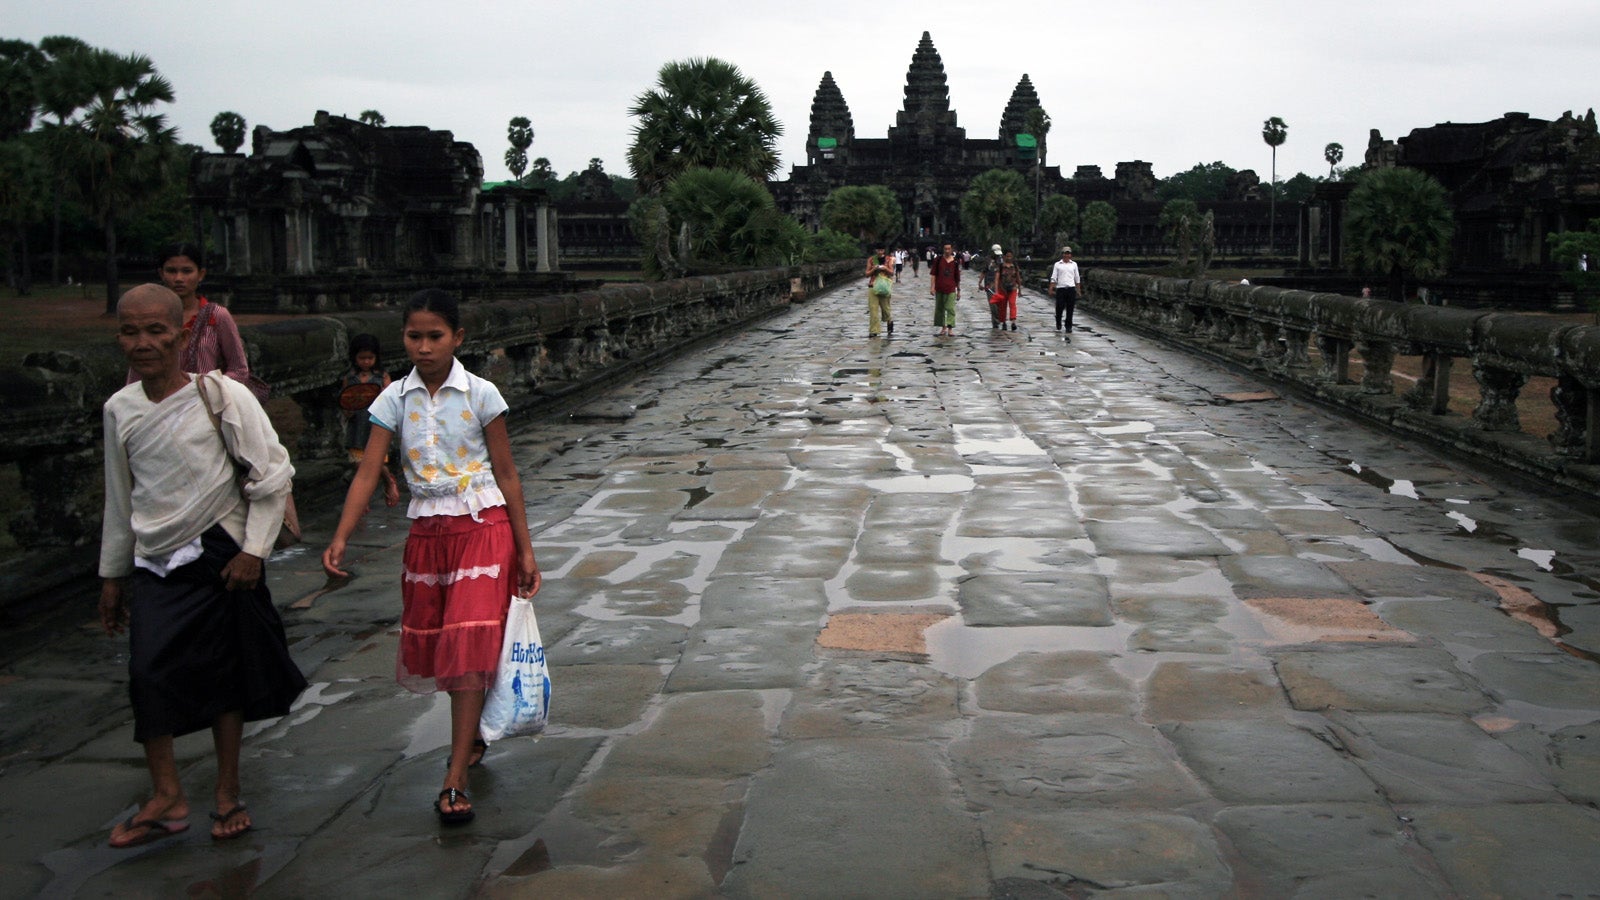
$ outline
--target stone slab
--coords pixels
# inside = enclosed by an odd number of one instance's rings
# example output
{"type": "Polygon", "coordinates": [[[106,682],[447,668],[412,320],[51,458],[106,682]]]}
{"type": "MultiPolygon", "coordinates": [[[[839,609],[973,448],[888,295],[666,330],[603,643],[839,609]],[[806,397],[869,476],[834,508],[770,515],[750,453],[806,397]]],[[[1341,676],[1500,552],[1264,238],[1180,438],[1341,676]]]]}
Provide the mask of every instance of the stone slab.
{"type": "Polygon", "coordinates": [[[1552,802],[1558,799],[1552,784],[1534,765],[1465,717],[1406,713],[1337,715],[1331,718],[1334,733],[1393,802],[1443,803],[1552,802]]]}
{"type": "Polygon", "coordinates": [[[1106,580],[1100,575],[1067,573],[1063,574],[1040,573],[1027,575],[985,574],[971,576],[960,584],[958,598],[966,624],[974,626],[1106,626],[1112,623],[1106,580]]]}
{"type": "Polygon", "coordinates": [[[1571,852],[1573,847],[1600,847],[1600,812],[1567,804],[1423,805],[1412,809],[1418,842],[1431,853],[1458,897],[1588,897],[1600,883],[1600,854],[1571,852]]]}
{"type": "Polygon", "coordinates": [[[1144,685],[1143,717],[1150,722],[1191,721],[1225,718],[1280,716],[1288,711],[1287,698],[1271,671],[1247,669],[1221,663],[1175,662],[1159,663],[1144,685]]]}
{"type": "Polygon", "coordinates": [[[1231,551],[1209,531],[1198,526],[1172,521],[1150,522],[1102,522],[1090,521],[1085,527],[1098,552],[1105,555],[1146,554],[1177,557],[1216,557],[1230,555],[1231,551]]]}
{"type": "Polygon", "coordinates": [[[826,739],[787,744],[774,755],[770,769],[757,778],[751,789],[747,814],[722,893],[729,897],[770,897],[790,893],[800,887],[814,896],[927,897],[984,896],[988,891],[988,864],[981,836],[935,746],[875,739],[826,739]],[[880,814],[891,807],[894,815],[880,814]]]}
{"type": "Polygon", "coordinates": [[[1109,656],[1086,652],[1061,652],[1057,653],[1024,653],[988,669],[974,682],[979,706],[986,710],[1037,714],[1074,712],[1132,714],[1135,696],[1131,682],[1111,668],[1109,656]]]}
{"type": "Polygon", "coordinates": [[[1438,649],[1399,647],[1325,647],[1312,651],[1278,650],[1274,655],[1277,672],[1295,707],[1304,710],[1334,709],[1375,712],[1429,712],[1470,714],[1489,707],[1493,701],[1459,672],[1452,656],[1438,649]]]}
{"type": "Polygon", "coordinates": [[[1276,804],[1288,802],[1374,802],[1381,798],[1376,784],[1336,748],[1334,739],[1324,730],[1301,727],[1281,720],[1237,719],[1169,723],[1161,727],[1191,771],[1208,786],[1218,799],[1231,804],[1276,804]]]}
{"type": "Polygon", "coordinates": [[[981,718],[972,724],[970,737],[951,743],[949,754],[965,790],[968,802],[982,809],[1044,809],[1087,806],[1112,806],[1168,810],[1203,798],[1201,787],[1171,759],[1171,750],[1156,730],[1121,716],[1079,714],[1046,716],[981,718]]]}
{"type": "MultiPolygon", "coordinates": [[[[1225,895],[1233,879],[1209,828],[1191,818],[1157,812],[1086,809],[1054,812],[998,811],[984,814],[982,821],[992,872],[997,881],[1028,880],[1050,885],[1080,887],[1108,893],[1141,892],[1152,896],[1225,895]]],[[[1054,890],[1040,896],[1063,896],[1054,890]]]]}
{"type": "Polygon", "coordinates": [[[1407,833],[1406,824],[1388,807],[1380,803],[1304,803],[1300,804],[1230,807],[1219,812],[1213,820],[1241,857],[1243,873],[1260,886],[1263,896],[1302,897],[1447,897],[1449,890],[1438,877],[1417,868],[1419,849],[1407,833]]]}

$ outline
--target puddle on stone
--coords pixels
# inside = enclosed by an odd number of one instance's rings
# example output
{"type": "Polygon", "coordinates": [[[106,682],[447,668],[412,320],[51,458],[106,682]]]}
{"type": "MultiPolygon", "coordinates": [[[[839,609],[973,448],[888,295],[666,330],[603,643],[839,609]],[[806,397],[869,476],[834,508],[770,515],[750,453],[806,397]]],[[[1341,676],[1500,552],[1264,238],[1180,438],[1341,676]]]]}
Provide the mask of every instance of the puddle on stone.
{"type": "Polygon", "coordinates": [[[449,694],[441,691],[430,695],[420,695],[420,702],[427,703],[427,709],[413,721],[408,738],[408,744],[402,751],[402,759],[408,759],[446,746],[450,739],[450,709],[449,694]]]}
{"type": "Polygon", "coordinates": [[[1153,423],[1142,421],[1136,421],[1113,426],[1088,427],[1089,432],[1099,435],[1147,434],[1154,431],[1155,427],[1153,423]]]}
{"type": "Polygon", "coordinates": [[[1135,629],[1130,623],[1119,623],[1104,627],[1043,626],[983,627],[965,625],[958,615],[928,627],[924,633],[931,666],[947,675],[970,680],[1024,652],[1090,651],[1117,655],[1125,652],[1128,639],[1135,629]]]}
{"type": "Polygon", "coordinates": [[[942,475],[908,475],[866,480],[866,485],[874,490],[885,493],[938,493],[951,494],[972,492],[976,483],[970,476],[955,474],[942,475]]]}
{"type": "Polygon", "coordinates": [[[1550,572],[1554,571],[1554,565],[1555,552],[1550,550],[1526,548],[1520,548],[1516,550],[1516,555],[1531,562],[1543,571],[1550,572]]]}
{"type": "Polygon", "coordinates": [[[1462,529],[1470,533],[1477,532],[1478,524],[1475,520],[1462,513],[1455,511],[1446,513],[1446,517],[1458,523],[1462,529]]]}

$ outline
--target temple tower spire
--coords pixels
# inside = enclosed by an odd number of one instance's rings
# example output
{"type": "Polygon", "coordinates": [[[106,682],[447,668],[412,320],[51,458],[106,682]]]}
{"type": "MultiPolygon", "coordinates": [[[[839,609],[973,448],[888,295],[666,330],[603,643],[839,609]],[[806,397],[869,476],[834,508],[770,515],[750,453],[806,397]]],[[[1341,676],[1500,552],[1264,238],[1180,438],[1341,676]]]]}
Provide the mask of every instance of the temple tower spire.
{"type": "Polygon", "coordinates": [[[896,125],[889,130],[890,140],[913,139],[922,144],[964,140],[965,132],[956,126],[956,114],[950,107],[947,79],[942,61],[931,39],[930,33],[924,31],[916,48],[907,74],[904,107],[896,116],[896,125]]]}
{"type": "Polygon", "coordinates": [[[823,160],[842,159],[847,156],[847,149],[854,136],[853,121],[847,104],[830,71],[824,73],[814,96],[811,108],[810,123],[807,141],[807,151],[810,162],[814,165],[823,160]]]}

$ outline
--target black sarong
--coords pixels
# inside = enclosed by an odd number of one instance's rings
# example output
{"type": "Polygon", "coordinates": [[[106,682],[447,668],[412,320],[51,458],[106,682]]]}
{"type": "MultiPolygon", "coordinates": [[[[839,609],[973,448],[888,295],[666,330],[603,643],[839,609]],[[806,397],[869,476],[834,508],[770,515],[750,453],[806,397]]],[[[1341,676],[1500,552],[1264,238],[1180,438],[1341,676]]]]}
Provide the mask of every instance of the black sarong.
{"type": "Polygon", "coordinates": [[[241,711],[245,722],[283,716],[307,683],[289,654],[284,629],[266,585],[265,571],[254,589],[232,592],[225,590],[221,570],[241,550],[225,529],[215,524],[202,535],[202,557],[161,577],[137,567],[127,583],[130,621],[130,695],[135,717],[135,740],[141,742],[164,735],[181,735],[207,728],[223,713],[241,711]]]}

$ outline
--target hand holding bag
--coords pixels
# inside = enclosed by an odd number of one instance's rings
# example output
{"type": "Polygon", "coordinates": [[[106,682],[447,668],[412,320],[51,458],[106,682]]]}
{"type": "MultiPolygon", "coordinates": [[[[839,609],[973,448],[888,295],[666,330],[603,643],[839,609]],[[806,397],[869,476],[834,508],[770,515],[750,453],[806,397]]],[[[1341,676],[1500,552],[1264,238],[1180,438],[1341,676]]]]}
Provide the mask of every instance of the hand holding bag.
{"type": "Polygon", "coordinates": [[[504,737],[542,733],[547,724],[551,686],[542,641],[539,634],[532,597],[512,597],[508,611],[504,639],[495,681],[486,696],[480,724],[481,737],[486,741],[494,741],[504,737]]]}

